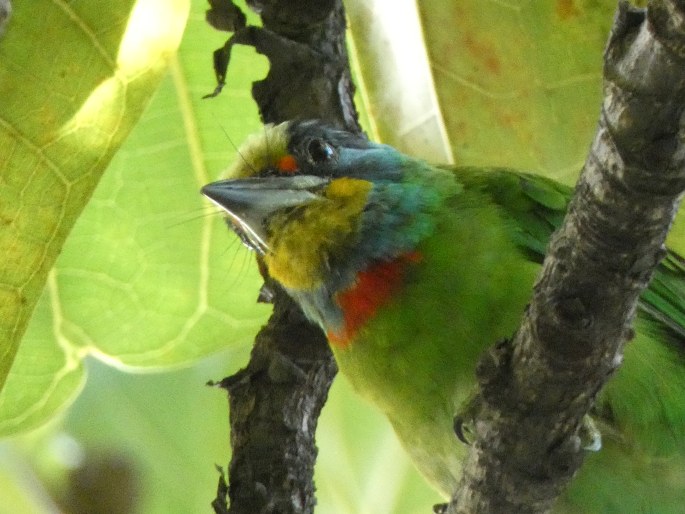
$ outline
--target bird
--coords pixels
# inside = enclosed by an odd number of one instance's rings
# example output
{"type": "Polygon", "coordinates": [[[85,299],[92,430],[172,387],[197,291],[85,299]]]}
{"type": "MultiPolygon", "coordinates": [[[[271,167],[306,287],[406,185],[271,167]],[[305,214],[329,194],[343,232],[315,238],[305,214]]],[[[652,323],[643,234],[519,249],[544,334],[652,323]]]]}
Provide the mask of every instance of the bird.
{"type": "MultiPolygon", "coordinates": [[[[228,226],[259,257],[269,276],[286,291],[308,318],[325,332],[340,370],[356,391],[384,413],[417,469],[446,499],[455,491],[467,446],[455,433],[455,419],[468,405],[476,385],[475,368],[479,357],[491,344],[511,337],[519,325],[552,232],[561,225],[573,190],[544,176],[503,168],[436,165],[318,120],[299,120],[269,125],[245,141],[224,179],[205,185],[200,192],[224,212],[228,226]]],[[[595,402],[591,415],[602,436],[602,449],[591,454],[555,507],[557,513],[653,512],[661,514],[685,512],[685,307],[685,260],[669,249],[639,303],[635,338],[626,346],[624,363],[595,402]]]]}

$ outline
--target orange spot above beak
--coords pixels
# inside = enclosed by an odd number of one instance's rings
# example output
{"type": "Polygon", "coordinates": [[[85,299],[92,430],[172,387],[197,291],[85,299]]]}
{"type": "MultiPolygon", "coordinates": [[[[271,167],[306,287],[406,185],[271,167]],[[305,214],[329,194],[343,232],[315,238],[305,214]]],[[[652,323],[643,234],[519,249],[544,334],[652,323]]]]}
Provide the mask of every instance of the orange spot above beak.
{"type": "Polygon", "coordinates": [[[284,173],[296,173],[299,169],[298,164],[294,156],[289,154],[277,159],[276,166],[278,170],[284,173]]]}

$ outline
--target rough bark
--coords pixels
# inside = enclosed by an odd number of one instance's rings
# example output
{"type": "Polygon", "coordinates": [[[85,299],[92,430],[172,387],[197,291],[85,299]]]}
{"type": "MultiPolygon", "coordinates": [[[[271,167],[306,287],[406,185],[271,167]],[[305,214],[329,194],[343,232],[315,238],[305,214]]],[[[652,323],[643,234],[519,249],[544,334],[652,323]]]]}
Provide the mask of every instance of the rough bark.
{"type": "Polygon", "coordinates": [[[681,0],[653,0],[645,12],[621,2],[605,53],[604,98],[597,132],[563,226],[553,238],[523,323],[513,339],[496,347],[483,357],[477,371],[481,392],[481,408],[474,422],[476,438],[465,463],[462,480],[447,513],[549,513],[556,499],[583,462],[581,435],[584,417],[601,388],[621,363],[623,346],[631,337],[636,304],[664,250],[664,241],[685,187],[685,149],[681,122],[685,101],[685,3],[681,0]]]}
{"type": "MultiPolygon", "coordinates": [[[[268,290],[273,291],[274,314],[257,336],[248,367],[220,382],[229,392],[232,457],[229,470],[229,487],[221,483],[213,507],[217,513],[244,514],[269,513],[297,514],[313,512],[315,504],[313,470],[317,453],[314,438],[318,417],[337,369],[323,332],[304,318],[297,306],[267,278],[268,290]]],[[[353,102],[353,91],[345,43],[345,18],[341,0],[248,1],[249,5],[262,16],[263,27],[245,26],[245,18],[230,1],[212,0],[207,20],[216,28],[236,31],[224,47],[215,52],[215,66],[219,86],[211,96],[219,94],[230,63],[230,51],[234,44],[250,45],[270,59],[270,71],[264,80],[254,83],[252,91],[264,122],[276,123],[291,119],[319,118],[351,131],[360,131],[353,102]]]]}

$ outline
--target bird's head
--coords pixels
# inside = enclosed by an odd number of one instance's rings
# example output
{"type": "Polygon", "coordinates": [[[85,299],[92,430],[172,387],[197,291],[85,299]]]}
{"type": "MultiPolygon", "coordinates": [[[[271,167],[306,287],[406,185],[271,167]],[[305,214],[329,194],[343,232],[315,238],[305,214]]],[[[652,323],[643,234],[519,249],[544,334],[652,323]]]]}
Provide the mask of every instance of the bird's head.
{"type": "Polygon", "coordinates": [[[426,164],[403,155],[390,146],[370,142],[362,136],[336,129],[315,120],[267,125],[263,132],[252,137],[239,149],[239,159],[228,172],[231,178],[203,186],[202,193],[227,213],[229,226],[248,247],[261,255],[271,277],[280,283],[302,306],[306,314],[330,331],[336,323],[332,312],[321,312],[334,307],[337,295],[359,282],[359,274],[378,264],[387,264],[414,252],[419,242],[433,230],[432,212],[440,202],[440,188],[435,184],[427,184],[422,171],[426,164]]]}

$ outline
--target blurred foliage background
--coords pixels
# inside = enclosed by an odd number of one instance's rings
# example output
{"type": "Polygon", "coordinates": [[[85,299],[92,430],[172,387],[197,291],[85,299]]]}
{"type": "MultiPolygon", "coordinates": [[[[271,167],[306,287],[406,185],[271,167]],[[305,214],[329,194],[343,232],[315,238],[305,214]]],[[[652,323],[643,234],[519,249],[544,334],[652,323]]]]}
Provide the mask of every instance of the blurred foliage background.
{"type": "MultiPolygon", "coordinates": [[[[251,341],[270,309],[255,302],[260,282],[250,254],[227,232],[220,215],[202,201],[197,189],[218,177],[235,156],[235,146],[261,126],[250,92],[251,83],[264,77],[268,62],[249,48],[235,47],[224,92],[214,100],[200,100],[215,87],[210,54],[227,39],[204,23],[205,0],[191,0],[187,24],[177,23],[178,51],[166,50],[164,79],[152,59],[129,79],[113,64],[119,85],[113,101],[103,101],[101,83],[81,78],[95,57],[76,65],[78,55],[105,55],[114,64],[125,50],[135,56],[147,54],[144,39],[132,48],[116,44],[134,2],[116,3],[108,17],[96,17],[98,1],[60,3],[38,0],[18,5],[0,41],[0,94],[0,134],[9,149],[24,146],[33,161],[55,164],[48,172],[16,158],[16,151],[0,151],[0,178],[29,178],[41,173],[69,176],[84,166],[74,155],[74,146],[58,146],[67,136],[55,137],[52,158],[39,143],[46,129],[42,121],[26,127],[12,120],[51,112],[59,98],[69,98],[76,111],[50,130],[71,135],[78,145],[93,148],[93,167],[108,165],[90,201],[86,193],[72,213],[77,220],[55,264],[36,291],[36,306],[0,399],[0,513],[209,513],[218,478],[215,464],[226,466],[229,456],[225,393],[204,385],[236,371],[246,363],[251,341]],[[46,24],[62,27],[74,37],[37,30],[46,24]],[[134,82],[152,69],[154,77],[137,90],[134,82]],[[68,74],[56,95],[51,73],[59,77],[68,74]],[[89,106],[89,124],[82,121],[83,105],[89,106]],[[39,88],[25,89],[27,80],[38,80],[39,88]],[[74,137],[74,123],[83,131],[74,137]]],[[[571,184],[580,170],[592,138],[601,98],[602,52],[616,4],[608,0],[501,1],[457,0],[347,2],[350,45],[362,119],[370,136],[436,162],[508,166],[540,172],[571,184]]],[[[337,379],[316,433],[320,452],[316,475],[320,513],[419,513],[440,501],[412,469],[384,419],[353,395],[343,378],[337,379]]],[[[157,0],[139,0],[135,5],[146,8],[145,31],[164,21],[157,0]]],[[[22,202],[0,183],[0,209],[22,202]]],[[[34,198],[21,199],[30,212],[52,192],[46,185],[34,198]]],[[[680,223],[670,243],[680,247],[680,223]]],[[[188,9],[187,0],[178,0],[178,10],[188,9]]],[[[31,263],[19,258],[15,264],[30,268],[31,263]]]]}

